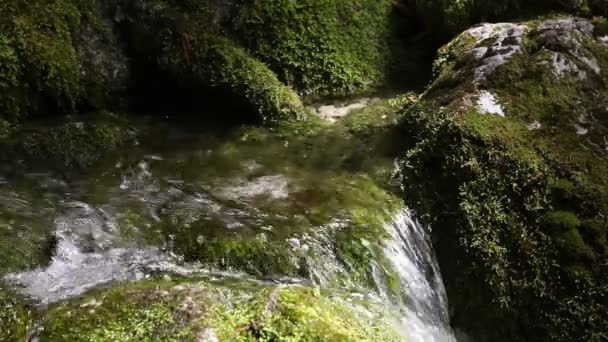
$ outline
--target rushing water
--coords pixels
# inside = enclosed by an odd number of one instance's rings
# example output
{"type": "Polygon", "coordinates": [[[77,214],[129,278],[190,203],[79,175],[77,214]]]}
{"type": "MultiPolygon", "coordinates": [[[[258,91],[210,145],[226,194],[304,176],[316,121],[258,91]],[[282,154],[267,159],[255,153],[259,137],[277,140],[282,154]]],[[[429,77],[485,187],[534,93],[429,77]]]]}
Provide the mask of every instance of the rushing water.
{"type": "MultiPolygon", "coordinates": [[[[284,165],[252,154],[255,146],[237,153],[232,147],[223,150],[217,146],[201,146],[197,144],[184,150],[140,151],[136,162],[115,161],[107,170],[101,170],[93,177],[64,181],[48,173],[30,174],[18,179],[0,179],[0,208],[10,229],[30,232],[19,238],[28,242],[26,249],[50,236],[50,259],[28,270],[5,274],[4,279],[41,304],[47,304],[75,297],[91,289],[109,285],[115,281],[138,280],[163,274],[184,276],[205,275],[254,278],[236,270],[221,272],[207,264],[185,259],[178,248],[180,231],[202,220],[219,229],[205,235],[193,236],[187,243],[204,244],[211,236],[243,232],[265,242],[270,234],[276,234],[287,249],[302,257],[309,272],[306,278],[272,278],[273,282],[312,282],[325,287],[334,286],[337,278],[341,287],[357,287],[356,282],[350,279],[348,268],[336,254],[332,235],[326,232],[339,230],[349,223],[338,215],[333,219],[305,232],[293,231],[284,236],[276,229],[276,222],[293,223],[285,214],[265,210],[268,201],[304,207],[292,214],[299,218],[312,214],[297,194],[308,193],[317,185],[303,182],[310,170],[294,170],[294,164],[284,165]],[[182,165],[186,169],[196,168],[202,170],[193,177],[177,171],[174,165],[182,165]],[[167,232],[157,228],[168,222],[179,229],[167,232]],[[230,164],[229,171],[217,171],[215,164],[230,164]],[[228,163],[223,157],[228,155],[238,163],[228,163]],[[251,158],[242,161],[243,154],[251,158]],[[222,157],[213,156],[216,150],[222,157]]],[[[396,213],[385,227],[390,237],[384,243],[380,251],[398,275],[405,301],[396,300],[389,294],[383,274],[378,273],[375,286],[365,295],[376,296],[401,312],[401,322],[409,342],[444,342],[455,341],[450,332],[445,289],[425,227],[419,224],[405,207],[396,213]]]]}
{"type": "Polygon", "coordinates": [[[411,212],[405,210],[394,216],[392,223],[387,226],[392,238],[386,244],[385,252],[395,267],[407,293],[407,300],[404,318],[407,333],[411,342],[442,342],[455,341],[449,325],[449,316],[447,300],[447,296],[436,259],[425,228],[414,218],[411,212]]]}

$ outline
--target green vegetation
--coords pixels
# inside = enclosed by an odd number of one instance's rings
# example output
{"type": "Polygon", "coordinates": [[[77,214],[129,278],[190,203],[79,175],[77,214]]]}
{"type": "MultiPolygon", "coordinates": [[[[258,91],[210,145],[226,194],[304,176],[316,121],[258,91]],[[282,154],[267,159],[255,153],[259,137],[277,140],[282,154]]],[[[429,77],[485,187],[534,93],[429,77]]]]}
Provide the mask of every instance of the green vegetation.
{"type": "Polygon", "coordinates": [[[263,64],[252,57],[244,50],[225,39],[205,37],[205,32],[198,35],[193,34],[192,61],[190,65],[183,60],[183,54],[178,47],[172,46],[164,47],[169,51],[178,52],[177,55],[167,55],[166,62],[167,67],[175,70],[177,78],[185,80],[192,78],[217,87],[223,87],[245,98],[247,102],[251,104],[265,123],[276,123],[280,121],[300,119],[306,116],[307,112],[298,96],[289,88],[279,81],[274,73],[263,64]]]}
{"type": "Polygon", "coordinates": [[[3,95],[0,101],[0,115],[13,120],[40,111],[49,111],[49,107],[54,107],[69,111],[74,109],[82,94],[82,86],[79,79],[77,51],[73,44],[76,32],[81,24],[81,9],[77,1],[65,0],[57,0],[50,3],[46,1],[8,2],[0,5],[0,68],[0,90],[3,95]]]}
{"type": "MultiPolygon", "coordinates": [[[[392,128],[397,122],[397,110],[385,101],[381,101],[344,119],[341,123],[335,125],[311,120],[283,124],[271,129],[247,126],[230,133],[219,142],[209,142],[208,134],[187,145],[204,146],[209,152],[203,155],[190,148],[185,151],[170,147],[169,161],[151,165],[151,173],[167,174],[185,180],[187,184],[218,184],[205,189],[204,194],[225,211],[190,210],[179,205],[163,207],[160,216],[161,224],[150,230],[149,238],[155,245],[172,237],[176,252],[188,261],[198,261],[223,269],[233,269],[264,277],[283,275],[313,277],[311,267],[326,255],[316,255],[315,248],[324,248],[336,254],[337,260],[328,260],[347,270],[342,274],[330,274],[328,281],[353,281],[359,285],[373,285],[373,267],[380,263],[387,277],[392,277],[392,269],[381,257],[380,249],[383,238],[388,237],[384,226],[401,207],[401,201],[396,190],[390,184],[394,157],[397,152],[392,128]],[[231,195],[233,187],[254,183],[262,177],[277,176],[287,183],[288,198],[274,198],[266,193],[244,198],[236,198],[231,195]],[[290,245],[290,239],[297,239],[302,246],[295,248],[290,245]],[[226,210],[231,210],[234,216],[226,221],[226,210]],[[228,223],[235,224],[237,228],[226,229],[228,223]],[[244,163],[254,167],[243,167],[244,163]]],[[[147,213],[135,209],[125,216],[125,226],[143,226],[147,213]]]]}
{"type": "Polygon", "coordinates": [[[391,31],[391,18],[392,8],[390,0],[359,0],[346,2],[333,0],[313,0],[296,2],[288,0],[257,1],[244,1],[239,6],[238,13],[233,20],[235,28],[235,34],[251,52],[278,74],[279,78],[306,96],[351,95],[372,90],[383,85],[391,64],[395,62],[391,60],[391,41],[396,33],[391,31]]]}
{"type": "Polygon", "coordinates": [[[483,22],[495,22],[531,20],[537,18],[565,14],[577,16],[607,15],[608,7],[604,1],[600,0],[563,1],[551,0],[528,1],[522,0],[449,0],[445,1],[431,0],[417,1],[412,5],[413,1],[403,0],[401,1],[414,7],[417,14],[426,23],[426,27],[444,40],[448,40],[473,25],[483,22]]]}
{"type": "Polygon", "coordinates": [[[0,4],[0,87],[0,91],[3,95],[0,101],[0,119],[16,122],[28,117],[56,114],[67,114],[76,112],[80,106],[92,106],[98,108],[106,108],[116,101],[111,98],[114,90],[125,86],[116,83],[125,77],[124,56],[110,49],[116,49],[116,44],[111,44],[110,31],[102,24],[94,4],[89,1],[67,0],[58,0],[46,1],[36,0],[34,1],[11,1],[0,4]]]}
{"type": "Polygon", "coordinates": [[[390,317],[376,309],[373,305],[339,296],[329,296],[315,288],[299,287],[286,287],[264,288],[245,282],[228,282],[224,285],[200,282],[146,281],[136,284],[127,284],[87,295],[83,299],[55,306],[47,314],[42,338],[46,341],[105,341],[109,340],[132,341],[192,341],[213,336],[222,341],[264,341],[287,340],[310,341],[401,341],[390,324],[390,317]]]}
{"type": "Polygon", "coordinates": [[[280,0],[266,1],[240,1],[220,7],[210,1],[197,1],[175,2],[157,0],[150,13],[140,14],[141,20],[133,25],[134,47],[141,49],[138,55],[155,55],[161,69],[168,70],[176,82],[185,87],[207,85],[224,88],[251,104],[264,121],[271,122],[301,118],[307,113],[292,89],[307,97],[355,95],[374,90],[384,85],[389,69],[395,65],[391,50],[397,39],[392,27],[391,2],[387,0],[378,1],[358,0],[347,5],[335,0],[312,0],[304,3],[280,0]]]}
{"type": "MultiPolygon", "coordinates": [[[[351,0],[237,0],[229,2],[210,0],[154,0],[113,6],[78,0],[3,1],[0,5],[0,160],[15,166],[14,175],[32,165],[61,171],[63,175],[88,168],[97,178],[86,196],[103,203],[108,193],[96,192],[107,179],[129,167],[133,157],[117,150],[136,139],[125,118],[102,111],[133,100],[125,90],[132,84],[153,107],[175,96],[195,104],[193,113],[207,114],[197,95],[211,89],[244,106],[238,121],[265,123],[267,127],[242,126],[217,140],[203,133],[192,142],[209,150],[170,151],[172,163],[148,163],[153,172],[178,176],[185,184],[208,185],[195,190],[222,208],[194,215],[170,204],[151,215],[135,205],[125,208],[123,233],[159,245],[171,240],[172,252],[219,269],[235,269],[256,277],[293,276],[331,278],[330,284],[375,286],[374,270],[379,269],[394,295],[401,293],[399,281],[381,251],[385,223],[401,206],[394,182],[393,159],[400,154],[406,200],[435,228],[438,252],[453,309],[453,323],[481,341],[603,341],[608,339],[608,190],[608,50],[603,39],[608,33],[608,19],[599,16],[581,23],[594,29],[592,34],[574,24],[540,31],[541,18],[608,15],[606,0],[557,1],[491,0],[351,0]],[[408,78],[414,53],[398,45],[402,39],[434,45],[479,22],[530,19],[520,36],[506,38],[503,45],[520,44],[521,51],[491,48],[500,36],[480,40],[465,33],[440,49],[434,65],[437,79],[420,99],[410,93],[377,103],[334,124],[320,122],[302,102],[372,93],[385,87],[392,79],[408,78]],[[222,192],[272,175],[286,178],[289,196],[222,197],[222,192]],[[507,116],[481,114],[476,102],[483,91],[495,97],[507,116]],[[313,243],[322,244],[342,274],[313,274],[315,263],[327,262],[313,243]],[[516,52],[494,70],[488,57],[516,52]],[[112,171],[93,169],[100,162],[114,162],[112,171]],[[227,216],[238,221],[239,229],[227,229],[227,216]],[[79,113],[97,110],[95,115],[76,117],[79,113]],[[481,69],[488,77],[475,79],[481,69]],[[52,122],[32,123],[36,117],[52,122]]],[[[370,324],[340,296],[327,296],[312,288],[239,289],[206,285],[151,281],[121,286],[52,307],[43,334],[51,341],[177,341],[198,339],[208,328],[222,340],[286,340],[397,341],[383,324],[370,324]]],[[[0,258],[2,274],[46,264],[55,241],[48,233],[47,215],[54,210],[29,198],[11,198],[5,203],[26,203],[45,209],[35,215],[20,207],[0,208],[0,258]]],[[[13,295],[0,286],[0,341],[24,340],[32,315],[13,295]]],[[[138,136],[144,140],[157,140],[156,131],[138,136]]],[[[191,189],[175,187],[181,196],[191,189]]]]}

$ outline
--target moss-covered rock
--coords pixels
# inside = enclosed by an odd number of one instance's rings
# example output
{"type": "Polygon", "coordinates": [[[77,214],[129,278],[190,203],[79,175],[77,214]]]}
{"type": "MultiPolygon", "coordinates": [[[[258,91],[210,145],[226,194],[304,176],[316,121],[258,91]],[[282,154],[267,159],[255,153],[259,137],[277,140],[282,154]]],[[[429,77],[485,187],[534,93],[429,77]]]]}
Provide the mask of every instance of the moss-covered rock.
{"type": "Polygon", "coordinates": [[[59,112],[67,113],[75,111],[79,105],[103,106],[108,104],[110,94],[125,87],[126,73],[126,60],[112,41],[111,29],[105,26],[99,15],[99,11],[93,3],[68,0],[50,1],[7,2],[0,5],[0,88],[3,95],[0,101],[0,116],[13,122],[33,114],[55,114],[59,112]]]}
{"type": "Polygon", "coordinates": [[[608,73],[605,43],[594,36],[594,24],[586,20],[568,18],[518,24],[487,24],[468,30],[442,49],[437,64],[438,78],[414,108],[408,111],[403,124],[404,134],[415,146],[405,153],[402,170],[407,201],[432,220],[438,240],[436,245],[453,312],[452,323],[482,341],[601,341],[608,336],[604,323],[608,317],[605,247],[601,247],[607,224],[608,168],[605,135],[606,130],[604,93],[608,73]]]}
{"type": "Polygon", "coordinates": [[[295,2],[287,0],[273,1],[246,1],[241,4],[233,21],[236,36],[256,56],[266,63],[279,75],[280,79],[307,96],[350,95],[367,91],[383,85],[391,62],[390,41],[397,32],[391,32],[392,1],[359,0],[346,3],[339,1],[315,0],[295,2]]]}
{"type": "Polygon", "coordinates": [[[399,62],[393,56],[392,44],[398,40],[393,18],[391,1],[358,0],[348,6],[338,1],[309,1],[296,3],[282,0],[264,1],[238,1],[220,4],[215,1],[178,1],[158,0],[146,4],[137,2],[125,6],[129,17],[121,24],[131,39],[129,43],[139,63],[148,61],[152,70],[155,64],[186,92],[193,87],[212,86],[227,90],[237,97],[248,102],[264,121],[292,120],[303,117],[306,113],[296,93],[309,97],[354,95],[374,90],[384,85],[390,68],[399,62]]]}
{"type": "Polygon", "coordinates": [[[325,340],[330,341],[402,341],[392,326],[390,315],[379,310],[373,304],[351,298],[347,295],[337,296],[313,288],[293,286],[268,287],[245,281],[230,281],[226,283],[150,281],[136,284],[128,284],[90,294],[81,299],[52,307],[46,316],[41,338],[48,342],[71,341],[193,341],[198,340],[247,341],[288,340],[309,341],[325,340]]]}

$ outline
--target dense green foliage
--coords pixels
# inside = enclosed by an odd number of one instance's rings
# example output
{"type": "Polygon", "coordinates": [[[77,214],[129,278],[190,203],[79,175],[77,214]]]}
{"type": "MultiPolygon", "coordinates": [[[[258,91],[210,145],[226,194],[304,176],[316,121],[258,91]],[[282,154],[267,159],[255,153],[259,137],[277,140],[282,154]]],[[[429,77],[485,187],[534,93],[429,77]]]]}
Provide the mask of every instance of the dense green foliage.
{"type": "Polygon", "coordinates": [[[390,1],[359,0],[346,5],[338,1],[244,1],[218,6],[213,1],[197,1],[175,2],[158,0],[144,14],[138,14],[132,26],[134,40],[131,45],[145,49],[137,54],[156,56],[161,68],[170,70],[178,81],[187,87],[197,83],[223,87],[244,98],[257,110],[264,120],[269,121],[302,117],[305,111],[290,88],[307,97],[351,95],[367,92],[382,86],[393,63],[391,45],[395,38],[392,25],[392,9],[390,1]]]}
{"type": "MultiPolygon", "coordinates": [[[[403,127],[416,146],[408,150],[403,162],[404,184],[407,199],[432,220],[438,237],[437,248],[454,313],[453,324],[464,329],[481,341],[604,341],[608,335],[605,323],[608,318],[606,277],[608,256],[606,243],[608,203],[608,165],[603,147],[606,130],[604,93],[608,59],[600,42],[589,36],[574,34],[565,47],[553,40],[548,44],[543,33],[532,29],[525,36],[526,53],[516,55],[490,75],[484,87],[496,93],[505,109],[506,117],[480,113],[467,98],[476,92],[469,71],[478,65],[466,50],[481,45],[465,33],[446,48],[440,66],[440,76],[419,104],[406,115],[403,127]],[[567,75],[562,79],[555,77],[552,63],[543,63],[550,51],[559,51],[573,60],[582,54],[596,57],[601,71],[575,81],[567,75]],[[582,132],[574,126],[578,122],[589,129],[582,132]],[[538,121],[538,127],[528,125],[538,121]]],[[[588,67],[581,63],[580,70],[588,67]]]]}

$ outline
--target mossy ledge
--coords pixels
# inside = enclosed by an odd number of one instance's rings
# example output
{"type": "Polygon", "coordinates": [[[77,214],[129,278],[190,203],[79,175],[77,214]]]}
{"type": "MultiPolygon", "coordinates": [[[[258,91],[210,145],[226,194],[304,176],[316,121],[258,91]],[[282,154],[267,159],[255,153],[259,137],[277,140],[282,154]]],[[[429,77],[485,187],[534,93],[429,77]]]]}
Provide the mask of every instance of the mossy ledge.
{"type": "Polygon", "coordinates": [[[441,50],[437,70],[439,77],[414,108],[408,110],[403,120],[403,135],[410,138],[414,147],[407,150],[402,161],[403,182],[407,201],[434,225],[437,240],[436,247],[453,311],[452,324],[481,341],[604,341],[608,336],[607,267],[608,167],[605,136],[607,131],[605,94],[608,74],[608,61],[605,44],[594,36],[594,23],[585,19],[563,18],[517,24],[486,24],[467,31],[441,50]]]}
{"type": "Polygon", "coordinates": [[[332,294],[315,288],[296,286],[266,286],[255,282],[228,280],[213,283],[202,281],[147,280],[139,283],[119,285],[111,289],[88,294],[81,299],[53,306],[44,316],[43,327],[40,332],[42,340],[51,342],[74,341],[174,341],[216,340],[227,341],[263,341],[286,340],[311,341],[402,341],[392,324],[390,313],[385,313],[372,303],[343,294],[332,294]]]}

